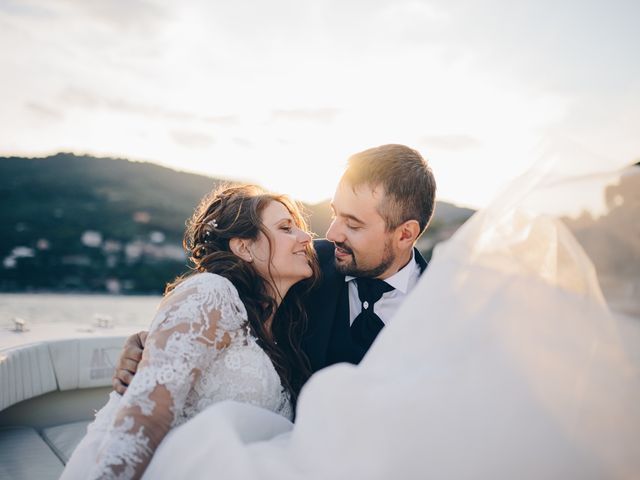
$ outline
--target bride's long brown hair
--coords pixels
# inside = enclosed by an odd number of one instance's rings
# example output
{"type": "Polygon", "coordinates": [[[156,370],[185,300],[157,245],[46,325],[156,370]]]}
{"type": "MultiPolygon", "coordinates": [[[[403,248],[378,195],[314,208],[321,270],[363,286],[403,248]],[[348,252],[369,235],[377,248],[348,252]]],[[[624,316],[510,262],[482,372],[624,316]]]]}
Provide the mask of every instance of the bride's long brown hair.
{"type": "MultiPolygon", "coordinates": [[[[198,272],[208,272],[218,274],[228,279],[236,288],[247,312],[250,329],[271,360],[283,384],[291,394],[294,406],[301,387],[311,374],[308,360],[301,347],[302,336],[307,325],[307,317],[302,301],[318,276],[319,269],[312,243],[306,248],[313,274],[310,278],[297,283],[291,287],[278,306],[271,287],[258,273],[251,263],[246,262],[232,252],[228,242],[233,238],[256,240],[261,233],[267,238],[270,249],[270,266],[273,250],[272,239],[261,219],[262,212],[274,200],[286,206],[298,228],[308,231],[307,224],[298,205],[284,195],[269,193],[254,185],[223,186],[204,197],[187,223],[183,241],[183,245],[187,254],[191,270],[166,286],[165,295],[185,279],[198,272]],[[270,333],[265,323],[273,316],[270,333]]],[[[271,286],[277,284],[270,278],[271,286]]]]}

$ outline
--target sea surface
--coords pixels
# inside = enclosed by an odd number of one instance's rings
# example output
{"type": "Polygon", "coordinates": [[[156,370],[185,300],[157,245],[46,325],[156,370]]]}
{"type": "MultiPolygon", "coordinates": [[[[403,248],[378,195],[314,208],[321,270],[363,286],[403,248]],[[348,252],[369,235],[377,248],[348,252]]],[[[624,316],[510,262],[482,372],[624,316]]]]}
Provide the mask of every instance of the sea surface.
{"type": "Polygon", "coordinates": [[[22,319],[28,325],[47,324],[67,322],[84,323],[88,326],[94,325],[103,318],[115,326],[138,326],[142,329],[147,329],[160,302],[161,296],[129,296],[86,294],[26,294],[0,294],[0,328],[4,329],[13,327],[15,318],[22,319]]]}

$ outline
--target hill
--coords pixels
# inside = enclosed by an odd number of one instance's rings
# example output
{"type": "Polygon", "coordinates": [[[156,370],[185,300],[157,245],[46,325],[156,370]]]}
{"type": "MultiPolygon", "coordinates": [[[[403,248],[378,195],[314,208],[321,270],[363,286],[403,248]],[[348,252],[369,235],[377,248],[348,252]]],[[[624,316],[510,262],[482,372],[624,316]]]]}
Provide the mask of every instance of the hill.
{"type": "MultiPolygon", "coordinates": [[[[202,196],[224,180],[182,172],[148,163],[133,162],[124,159],[100,158],[61,153],[43,158],[0,157],[0,260],[0,291],[107,291],[115,293],[160,293],[164,284],[186,269],[181,243],[184,223],[202,196]]],[[[473,211],[438,202],[433,223],[421,243],[427,255],[435,242],[454,231],[473,211]]],[[[312,230],[322,237],[330,222],[329,202],[307,205],[312,230]]]]}

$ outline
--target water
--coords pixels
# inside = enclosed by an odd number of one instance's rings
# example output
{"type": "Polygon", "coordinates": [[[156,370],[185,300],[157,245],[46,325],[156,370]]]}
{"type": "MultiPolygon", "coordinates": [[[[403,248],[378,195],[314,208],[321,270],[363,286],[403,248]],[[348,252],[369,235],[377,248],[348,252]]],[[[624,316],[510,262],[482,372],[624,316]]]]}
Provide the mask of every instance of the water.
{"type": "Polygon", "coordinates": [[[8,328],[13,326],[13,319],[17,317],[23,319],[28,325],[47,324],[66,322],[85,323],[89,326],[95,324],[98,318],[109,318],[114,326],[137,326],[141,329],[147,329],[160,302],[161,296],[126,296],[75,294],[0,294],[0,329],[8,328]]]}

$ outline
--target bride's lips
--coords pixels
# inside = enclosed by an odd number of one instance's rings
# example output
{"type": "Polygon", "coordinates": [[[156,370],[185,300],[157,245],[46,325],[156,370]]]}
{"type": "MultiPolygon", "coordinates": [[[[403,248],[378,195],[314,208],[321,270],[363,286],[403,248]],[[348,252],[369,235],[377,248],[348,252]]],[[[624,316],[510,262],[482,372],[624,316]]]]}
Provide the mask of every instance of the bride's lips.
{"type": "Polygon", "coordinates": [[[294,256],[296,256],[300,257],[305,260],[306,263],[310,264],[311,260],[311,259],[307,251],[306,250],[302,250],[300,251],[294,252],[294,256]]]}

